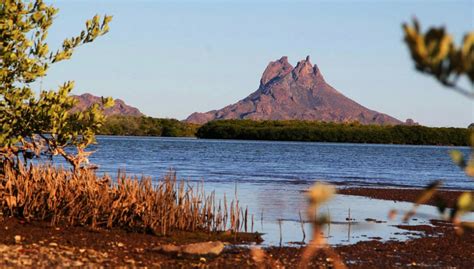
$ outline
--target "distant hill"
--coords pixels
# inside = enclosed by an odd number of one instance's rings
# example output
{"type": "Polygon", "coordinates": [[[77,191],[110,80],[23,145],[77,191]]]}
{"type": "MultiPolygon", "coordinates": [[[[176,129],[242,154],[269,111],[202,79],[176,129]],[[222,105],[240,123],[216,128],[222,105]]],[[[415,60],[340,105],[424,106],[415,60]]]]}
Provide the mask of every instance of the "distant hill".
{"type": "MultiPolygon", "coordinates": [[[[144,114],[140,112],[140,110],[134,107],[128,105],[123,101],[119,99],[114,99],[115,103],[113,107],[107,108],[104,112],[106,116],[144,116],[144,114]]],[[[71,110],[72,112],[81,111],[85,110],[91,106],[96,103],[101,103],[101,97],[95,96],[88,93],[80,95],[74,95],[73,97],[78,101],[74,108],[71,110]]]]}
{"type": "Polygon", "coordinates": [[[287,56],[268,64],[261,78],[259,88],[247,97],[235,103],[218,110],[214,110],[204,113],[192,113],[185,121],[191,123],[202,124],[212,120],[221,119],[281,120],[304,120],[334,122],[352,122],[357,121],[362,124],[396,125],[403,124],[400,120],[385,114],[366,108],[342,94],[327,83],[318,67],[312,65],[309,56],[304,60],[300,61],[294,68],[288,61],[287,56]]]}

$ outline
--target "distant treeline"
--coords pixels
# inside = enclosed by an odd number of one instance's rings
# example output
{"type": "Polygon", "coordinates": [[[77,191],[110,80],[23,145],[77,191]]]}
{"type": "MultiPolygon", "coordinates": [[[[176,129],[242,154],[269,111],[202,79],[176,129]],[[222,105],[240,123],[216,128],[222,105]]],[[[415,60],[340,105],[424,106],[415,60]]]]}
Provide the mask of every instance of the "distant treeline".
{"type": "Polygon", "coordinates": [[[198,129],[196,136],[200,138],[217,139],[236,139],[259,140],[305,141],[334,142],[367,143],[390,144],[442,145],[450,145],[463,146],[468,145],[469,129],[465,128],[435,128],[419,126],[395,125],[397,126],[363,125],[356,123],[332,123],[308,121],[263,121],[241,120],[218,120],[206,123],[198,129]]]}
{"type": "Polygon", "coordinates": [[[185,123],[175,119],[169,119],[155,118],[143,116],[142,117],[124,116],[113,116],[106,119],[104,126],[100,129],[100,134],[107,135],[116,135],[139,136],[156,136],[179,137],[195,136],[197,130],[200,125],[185,123]]]}

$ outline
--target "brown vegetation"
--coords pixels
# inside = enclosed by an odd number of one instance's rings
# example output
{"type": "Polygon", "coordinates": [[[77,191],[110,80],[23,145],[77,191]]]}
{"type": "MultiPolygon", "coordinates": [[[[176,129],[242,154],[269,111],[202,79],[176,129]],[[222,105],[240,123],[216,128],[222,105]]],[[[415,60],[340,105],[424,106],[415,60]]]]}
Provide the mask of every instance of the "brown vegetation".
{"type": "Polygon", "coordinates": [[[50,166],[31,166],[27,169],[21,166],[18,172],[6,166],[4,179],[0,179],[0,211],[6,216],[13,216],[30,220],[47,221],[54,225],[72,225],[87,226],[93,228],[110,228],[115,227],[130,230],[165,235],[174,230],[187,231],[222,231],[227,229],[237,232],[247,226],[246,222],[247,216],[237,202],[231,201],[229,205],[226,200],[217,202],[214,193],[206,196],[202,184],[192,185],[182,180],[178,181],[174,173],[170,173],[155,184],[150,178],[143,177],[142,179],[128,177],[124,174],[119,172],[116,183],[112,183],[111,178],[106,175],[99,177],[91,170],[82,170],[74,172],[50,166]]]}

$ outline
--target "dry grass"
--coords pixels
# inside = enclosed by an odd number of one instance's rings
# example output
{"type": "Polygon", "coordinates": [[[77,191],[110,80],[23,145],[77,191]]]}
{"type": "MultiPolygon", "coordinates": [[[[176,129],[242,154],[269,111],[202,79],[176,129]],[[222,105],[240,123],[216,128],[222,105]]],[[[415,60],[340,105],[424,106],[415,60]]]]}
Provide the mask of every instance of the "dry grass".
{"type": "Polygon", "coordinates": [[[149,232],[162,235],[166,235],[174,230],[193,231],[221,231],[229,229],[234,232],[242,230],[247,221],[241,221],[247,218],[244,214],[237,201],[231,201],[229,206],[226,198],[222,201],[216,202],[215,194],[205,195],[202,183],[193,186],[182,180],[177,180],[175,173],[170,173],[154,185],[150,178],[132,178],[119,172],[117,182],[112,182],[111,178],[106,175],[99,177],[92,170],[81,170],[75,173],[68,170],[47,166],[31,166],[27,169],[22,167],[19,172],[6,167],[3,176],[0,180],[0,211],[6,216],[13,216],[32,220],[49,221],[53,225],[75,225],[88,226],[92,228],[108,228],[117,227],[135,231],[149,232]]]}

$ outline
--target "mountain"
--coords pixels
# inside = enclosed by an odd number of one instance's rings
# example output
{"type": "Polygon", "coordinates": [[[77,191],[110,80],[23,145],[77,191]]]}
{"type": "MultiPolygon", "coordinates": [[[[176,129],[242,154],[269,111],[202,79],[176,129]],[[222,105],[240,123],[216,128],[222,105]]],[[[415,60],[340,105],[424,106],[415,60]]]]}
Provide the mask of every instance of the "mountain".
{"type": "Polygon", "coordinates": [[[342,94],[327,83],[317,65],[312,66],[309,55],[305,60],[299,61],[294,68],[285,56],[278,60],[269,63],[262,75],[259,88],[247,97],[235,103],[218,110],[214,110],[204,113],[192,113],[185,121],[192,123],[202,124],[212,120],[221,119],[281,120],[308,120],[334,122],[350,122],[357,121],[363,124],[371,124],[390,125],[403,124],[397,118],[366,108],[342,94]]]}
{"type": "MultiPolygon", "coordinates": [[[[125,116],[142,116],[145,115],[136,108],[128,105],[123,101],[119,99],[115,99],[114,107],[106,108],[104,112],[106,116],[116,115],[125,116]]],[[[91,106],[96,103],[101,103],[101,97],[95,96],[88,93],[80,95],[72,95],[78,101],[74,107],[71,111],[74,112],[79,111],[83,111],[91,106]]]]}

